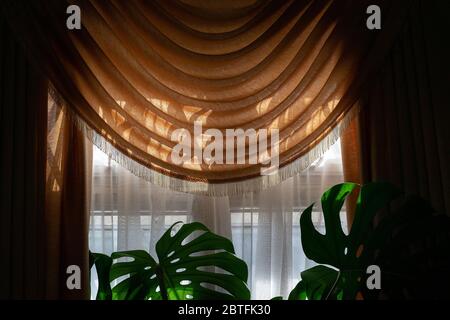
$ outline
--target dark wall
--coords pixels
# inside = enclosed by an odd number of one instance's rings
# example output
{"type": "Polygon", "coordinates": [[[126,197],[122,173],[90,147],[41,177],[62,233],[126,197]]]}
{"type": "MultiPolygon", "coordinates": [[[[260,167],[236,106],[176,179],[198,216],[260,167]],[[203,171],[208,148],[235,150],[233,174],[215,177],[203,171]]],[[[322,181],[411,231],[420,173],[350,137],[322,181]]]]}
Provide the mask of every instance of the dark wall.
{"type": "Polygon", "coordinates": [[[28,63],[23,51],[17,42],[13,39],[11,31],[0,16],[0,166],[0,299],[35,299],[44,297],[44,289],[43,268],[45,268],[42,240],[44,222],[43,217],[45,202],[46,133],[47,113],[47,84],[45,78],[28,63]]]}

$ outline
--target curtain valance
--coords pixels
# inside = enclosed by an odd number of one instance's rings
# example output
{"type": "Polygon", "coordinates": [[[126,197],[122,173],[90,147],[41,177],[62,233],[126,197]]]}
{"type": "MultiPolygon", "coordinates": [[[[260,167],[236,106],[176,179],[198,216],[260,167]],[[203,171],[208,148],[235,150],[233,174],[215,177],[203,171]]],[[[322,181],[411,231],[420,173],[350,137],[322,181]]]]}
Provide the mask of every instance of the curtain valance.
{"type": "MultiPolygon", "coordinates": [[[[214,128],[225,134],[226,129],[279,129],[279,162],[281,175],[288,176],[302,163],[320,153],[349,111],[355,103],[363,87],[370,79],[394,39],[409,1],[321,0],[273,1],[255,0],[233,1],[185,0],[155,1],[100,1],[90,0],[68,1],[53,0],[39,1],[5,0],[1,7],[34,60],[38,62],[71,110],[109,144],[141,166],[140,171],[146,168],[179,181],[198,181],[211,184],[240,181],[259,176],[262,164],[196,164],[188,161],[179,164],[172,161],[171,153],[177,142],[172,139],[174,131],[181,128],[193,134],[194,123],[201,123],[203,130],[214,128]],[[378,4],[382,11],[382,30],[369,30],[366,25],[368,5],[378,4]],[[66,29],[67,7],[73,3],[81,8],[82,30],[66,29]]],[[[200,143],[204,150],[212,140],[206,139],[200,143]]],[[[246,150],[246,160],[252,156],[252,151],[246,150]]]]}

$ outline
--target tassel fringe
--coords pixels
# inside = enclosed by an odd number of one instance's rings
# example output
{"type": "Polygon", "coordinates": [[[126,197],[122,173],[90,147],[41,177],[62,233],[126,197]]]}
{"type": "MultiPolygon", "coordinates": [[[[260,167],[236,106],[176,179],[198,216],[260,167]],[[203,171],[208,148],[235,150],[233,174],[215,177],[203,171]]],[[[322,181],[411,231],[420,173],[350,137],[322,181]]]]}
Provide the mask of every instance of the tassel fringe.
{"type": "MultiPolygon", "coordinates": [[[[344,117],[328,135],[306,154],[280,169],[272,175],[258,177],[236,182],[224,183],[216,183],[195,182],[168,176],[154,170],[147,168],[116,149],[113,145],[89,126],[86,122],[73,112],[66,106],[68,115],[81,131],[85,137],[112,160],[136,176],[145,180],[150,183],[163,188],[178,192],[197,194],[214,197],[218,197],[233,196],[248,193],[259,192],[279,184],[309,168],[314,162],[318,160],[337,142],[356,114],[359,114],[359,108],[356,104],[344,117]]],[[[63,100],[53,88],[49,89],[50,94],[55,101],[60,104],[65,104],[63,100]]]]}

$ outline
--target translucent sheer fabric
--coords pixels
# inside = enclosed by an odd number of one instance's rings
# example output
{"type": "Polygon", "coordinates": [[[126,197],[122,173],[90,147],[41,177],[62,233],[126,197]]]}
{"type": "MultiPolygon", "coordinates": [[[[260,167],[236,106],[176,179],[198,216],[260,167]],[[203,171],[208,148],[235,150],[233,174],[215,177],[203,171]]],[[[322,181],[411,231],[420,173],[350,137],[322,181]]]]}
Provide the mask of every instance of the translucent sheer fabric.
{"type": "MultiPolygon", "coordinates": [[[[188,222],[195,221],[202,222],[215,232],[232,239],[237,255],[246,261],[249,267],[249,283],[253,299],[268,299],[281,295],[286,297],[300,277],[300,272],[314,264],[304,256],[301,247],[299,221],[300,214],[306,207],[319,200],[323,192],[333,185],[343,182],[342,166],[339,143],[337,143],[319,160],[307,170],[275,187],[259,193],[252,193],[231,197],[211,197],[176,192],[160,188],[136,177],[116,164],[98,150],[94,151],[91,217],[89,242],[91,251],[110,254],[112,251],[142,249],[149,250],[153,255],[156,242],[168,227],[178,221],[188,222]]],[[[316,203],[314,216],[317,228],[323,232],[323,227],[320,203],[316,203]]],[[[342,212],[342,221],[346,227],[345,212],[342,212]]],[[[95,289],[95,276],[91,281],[95,289]]],[[[91,293],[95,296],[95,290],[91,293]]]]}
{"type": "MultiPolygon", "coordinates": [[[[68,1],[81,7],[82,30],[67,30],[66,19],[67,1],[2,0],[2,9],[27,47],[71,109],[92,128],[124,154],[150,169],[180,179],[213,183],[236,181],[259,176],[262,164],[196,164],[194,160],[175,164],[170,154],[176,142],[171,139],[174,130],[182,128],[192,133],[194,121],[202,123],[204,128],[229,129],[278,129],[280,134],[279,150],[281,167],[287,166],[313,149],[337,126],[359,97],[362,89],[382,61],[403,22],[402,17],[411,0],[363,0],[217,1],[172,0],[168,1],[117,0],[105,1],[88,0],[68,1]],[[378,4],[384,13],[382,30],[369,30],[366,26],[368,5],[378,4]]],[[[203,148],[212,140],[204,135],[203,148]]]]}

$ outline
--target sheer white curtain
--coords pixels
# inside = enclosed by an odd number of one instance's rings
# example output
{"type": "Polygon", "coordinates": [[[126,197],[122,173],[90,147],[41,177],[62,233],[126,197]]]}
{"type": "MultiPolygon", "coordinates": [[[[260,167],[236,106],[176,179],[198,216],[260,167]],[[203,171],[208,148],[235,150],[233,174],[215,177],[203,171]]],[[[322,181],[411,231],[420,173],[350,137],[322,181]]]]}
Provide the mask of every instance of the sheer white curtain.
{"type": "MultiPolygon", "coordinates": [[[[269,299],[276,296],[287,296],[299,279],[301,271],[313,265],[304,255],[301,248],[299,222],[300,213],[313,202],[317,202],[314,215],[317,229],[323,231],[323,224],[319,200],[323,192],[333,185],[343,182],[342,166],[339,141],[324,156],[301,174],[289,179],[277,186],[259,193],[253,193],[230,197],[209,197],[175,192],[157,187],[135,176],[112,161],[94,146],[90,235],[90,250],[96,252],[103,252],[109,254],[114,251],[123,250],[146,249],[154,256],[154,246],[165,230],[177,221],[189,222],[194,221],[202,222],[215,232],[233,240],[237,255],[246,261],[249,267],[249,283],[253,299],[269,299]]],[[[342,212],[342,222],[346,221],[342,212]]],[[[95,276],[92,280],[95,288],[95,276]]]]}

